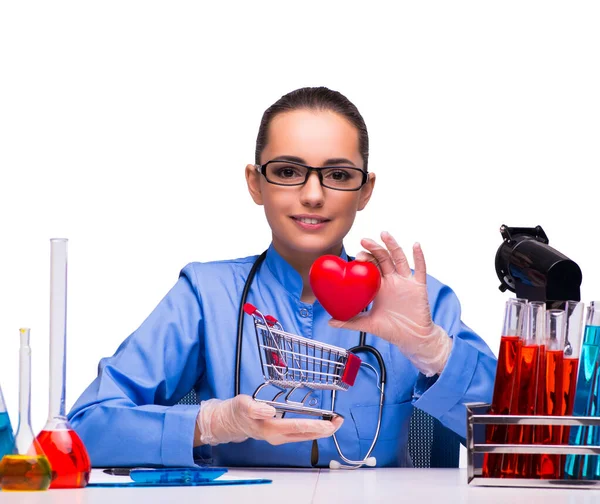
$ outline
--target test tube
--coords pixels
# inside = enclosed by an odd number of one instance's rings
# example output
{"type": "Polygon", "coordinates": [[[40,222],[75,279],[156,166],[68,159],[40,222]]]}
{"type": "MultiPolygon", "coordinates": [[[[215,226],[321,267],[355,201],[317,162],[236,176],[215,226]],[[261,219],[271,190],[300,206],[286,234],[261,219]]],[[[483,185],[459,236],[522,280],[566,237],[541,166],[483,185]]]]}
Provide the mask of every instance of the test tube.
{"type": "MultiPolygon", "coordinates": [[[[563,368],[564,375],[563,380],[563,401],[561,414],[564,416],[569,416],[573,414],[573,409],[575,397],[575,391],[579,362],[583,332],[583,325],[584,303],[576,301],[567,301],[565,305],[566,323],[566,327],[563,368]]],[[[569,426],[563,428],[562,443],[567,444],[569,437],[569,426]]]]}
{"type": "MultiPolygon", "coordinates": [[[[592,301],[587,309],[585,330],[581,347],[573,410],[573,416],[598,416],[598,406],[597,402],[598,390],[597,384],[598,374],[598,359],[600,343],[600,302],[592,301]]],[[[596,466],[598,462],[598,457],[593,455],[567,455],[565,467],[565,477],[576,479],[593,479],[596,466]]],[[[593,444],[597,428],[580,426],[570,429],[569,444],[581,446],[593,444]]]]}
{"type": "MultiPolygon", "coordinates": [[[[564,346],[566,329],[566,315],[564,310],[554,309],[546,311],[545,358],[545,373],[537,373],[543,381],[543,386],[538,382],[538,392],[542,389],[544,393],[538,400],[544,401],[541,410],[536,403],[536,410],[544,415],[560,416],[562,411],[564,346]]],[[[561,479],[563,471],[560,455],[542,454],[538,457],[534,457],[535,475],[542,479],[561,479]]],[[[560,444],[562,431],[559,426],[546,426],[539,426],[536,432],[541,432],[541,439],[537,439],[543,444],[560,444]]]]}
{"type": "MultiPolygon", "coordinates": [[[[519,359],[521,342],[525,326],[526,300],[516,298],[508,300],[505,305],[505,314],[498,358],[497,368],[490,414],[505,415],[510,414],[517,371],[517,363],[519,359]]],[[[503,454],[484,454],[482,473],[483,477],[501,477],[503,464],[503,454]]],[[[507,442],[508,430],[506,425],[489,425],[486,431],[486,443],[491,444],[502,444],[507,442]]]]}
{"type": "MultiPolygon", "coordinates": [[[[544,344],[546,308],[545,302],[537,301],[527,303],[526,311],[526,324],[520,351],[515,388],[516,397],[513,401],[514,407],[510,414],[523,415],[533,415],[535,411],[539,369],[540,352],[545,350],[544,344]]],[[[509,477],[526,478],[531,477],[532,455],[505,455],[505,461],[503,467],[503,476],[509,477]]],[[[509,444],[533,444],[533,426],[528,425],[524,426],[513,425],[509,427],[509,444]]]]}

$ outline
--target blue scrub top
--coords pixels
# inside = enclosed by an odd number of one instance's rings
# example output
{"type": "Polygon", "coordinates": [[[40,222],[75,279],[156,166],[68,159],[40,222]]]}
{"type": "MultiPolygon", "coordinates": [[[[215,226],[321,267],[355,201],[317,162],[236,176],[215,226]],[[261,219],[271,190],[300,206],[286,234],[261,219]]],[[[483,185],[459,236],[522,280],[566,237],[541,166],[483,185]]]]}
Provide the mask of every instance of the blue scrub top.
{"type": "MultiPolygon", "coordinates": [[[[312,441],[277,446],[251,439],[244,442],[193,448],[194,429],[199,406],[177,405],[178,401],[192,389],[196,390],[199,401],[211,398],[227,399],[234,395],[237,314],[244,284],[257,256],[232,260],[188,264],[181,272],[176,284],[139,328],[124,341],[113,356],[100,360],[98,376],[83,393],[69,413],[70,423],[85,443],[94,466],[194,465],[194,459],[225,466],[310,466],[312,441]]],[[[491,401],[496,364],[495,357],[483,340],[462,323],[459,300],[451,289],[429,275],[427,282],[429,299],[434,322],[444,328],[454,343],[445,370],[438,376],[426,379],[393,344],[368,333],[365,341],[379,350],[388,368],[380,436],[373,454],[377,459],[377,466],[411,466],[406,446],[413,405],[430,414],[464,438],[466,431],[465,402],[491,401]]],[[[301,277],[271,246],[250,288],[248,300],[262,312],[277,317],[286,331],[347,349],[359,343],[359,332],[329,327],[330,317],[317,300],[313,305],[300,301],[303,285],[301,277]]],[[[373,372],[362,367],[353,386],[337,394],[336,411],[346,418],[337,434],[344,456],[358,461],[365,456],[376,430],[379,396],[373,372]]],[[[245,314],[241,376],[241,393],[251,395],[264,381],[252,317],[245,314]]],[[[339,460],[332,438],[319,440],[319,466],[327,466],[331,459],[339,460]]],[[[308,401],[313,408],[330,408],[331,391],[315,391],[308,401]]],[[[259,396],[265,398],[278,390],[268,386],[259,396]]],[[[370,354],[360,354],[362,360],[377,366],[370,354]]]]}

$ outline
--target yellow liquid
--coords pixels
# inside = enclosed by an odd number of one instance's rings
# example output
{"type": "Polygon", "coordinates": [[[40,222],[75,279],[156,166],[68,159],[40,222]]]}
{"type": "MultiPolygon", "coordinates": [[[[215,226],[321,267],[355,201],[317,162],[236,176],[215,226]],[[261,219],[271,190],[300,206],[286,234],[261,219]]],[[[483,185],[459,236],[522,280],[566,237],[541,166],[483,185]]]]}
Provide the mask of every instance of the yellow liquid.
{"type": "Polygon", "coordinates": [[[3,491],[34,491],[47,490],[50,485],[52,477],[51,465],[45,456],[17,455],[5,455],[0,464],[0,485],[3,491]]]}

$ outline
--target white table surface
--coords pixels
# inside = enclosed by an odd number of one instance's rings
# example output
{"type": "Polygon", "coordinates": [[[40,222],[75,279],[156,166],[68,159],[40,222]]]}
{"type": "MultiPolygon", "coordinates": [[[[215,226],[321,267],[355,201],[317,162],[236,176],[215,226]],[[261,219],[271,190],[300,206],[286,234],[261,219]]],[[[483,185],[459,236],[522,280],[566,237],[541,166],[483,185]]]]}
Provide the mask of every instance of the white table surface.
{"type": "Polygon", "coordinates": [[[600,503],[600,490],[572,489],[494,488],[468,486],[465,469],[407,469],[383,468],[352,471],[251,469],[230,469],[229,477],[252,478],[265,478],[273,480],[272,484],[257,485],[201,487],[113,488],[89,488],[73,490],[52,490],[44,492],[0,492],[0,503],[81,504],[137,504],[180,503],[189,502],[199,504],[251,503],[255,502],[279,504],[306,503],[327,503],[373,502],[426,504],[433,503],[478,503],[525,504],[544,503],[595,504],[600,503]]]}

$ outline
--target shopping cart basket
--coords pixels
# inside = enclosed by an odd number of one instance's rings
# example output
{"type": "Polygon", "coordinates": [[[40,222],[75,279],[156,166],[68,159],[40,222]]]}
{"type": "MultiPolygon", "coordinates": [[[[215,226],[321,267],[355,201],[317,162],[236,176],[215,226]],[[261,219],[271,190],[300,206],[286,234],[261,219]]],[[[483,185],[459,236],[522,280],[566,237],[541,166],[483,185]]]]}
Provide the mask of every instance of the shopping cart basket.
{"type": "Polygon", "coordinates": [[[273,406],[277,411],[277,416],[282,417],[287,412],[304,414],[321,417],[327,421],[339,415],[332,410],[314,408],[304,405],[314,390],[327,390],[336,391],[346,390],[354,384],[362,359],[345,349],[315,341],[307,338],[286,332],[278,321],[270,315],[264,315],[248,302],[244,306],[244,311],[253,317],[262,370],[265,382],[256,389],[252,397],[256,400],[273,406]],[[257,398],[260,391],[270,384],[280,389],[270,401],[257,398]],[[300,402],[290,398],[297,389],[309,389],[300,402]]]}

